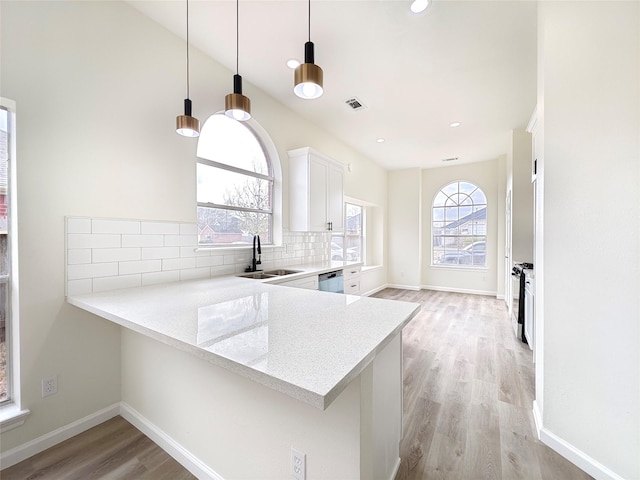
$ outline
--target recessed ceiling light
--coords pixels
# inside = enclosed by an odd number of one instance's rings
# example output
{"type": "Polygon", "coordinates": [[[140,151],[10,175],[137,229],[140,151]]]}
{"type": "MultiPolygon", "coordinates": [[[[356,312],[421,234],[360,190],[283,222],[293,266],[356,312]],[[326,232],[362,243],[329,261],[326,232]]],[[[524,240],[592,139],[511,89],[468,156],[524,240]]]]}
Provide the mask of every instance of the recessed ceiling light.
{"type": "Polygon", "coordinates": [[[428,5],[429,7],[430,0],[415,0],[411,3],[410,10],[414,13],[420,13],[427,9],[428,5]]]}
{"type": "Polygon", "coordinates": [[[450,125],[450,127],[454,127],[452,128],[459,127],[461,124],[461,122],[452,122],[450,125]]]}
{"type": "Polygon", "coordinates": [[[385,141],[385,139],[383,138],[377,138],[376,141],[378,143],[384,143],[385,141]]]}
{"type": "Polygon", "coordinates": [[[294,59],[289,59],[286,64],[290,69],[296,69],[300,64],[300,62],[298,60],[294,59]]]}

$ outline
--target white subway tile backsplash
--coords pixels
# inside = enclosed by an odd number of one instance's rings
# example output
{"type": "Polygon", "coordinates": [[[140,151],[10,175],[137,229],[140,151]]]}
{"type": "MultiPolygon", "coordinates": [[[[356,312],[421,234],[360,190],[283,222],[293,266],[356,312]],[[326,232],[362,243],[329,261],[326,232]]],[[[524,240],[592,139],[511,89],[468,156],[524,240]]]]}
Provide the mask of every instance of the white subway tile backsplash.
{"type": "Polygon", "coordinates": [[[174,270],[172,271],[166,271],[150,273],[144,273],[141,275],[142,279],[142,285],[152,285],[166,283],[175,282],[180,280],[180,270],[174,270]]]}
{"type": "Polygon", "coordinates": [[[76,234],[72,233],[67,235],[67,246],[69,249],[82,248],[100,248],[121,247],[121,235],[115,234],[86,234],[82,233],[76,234]]]}
{"type": "Polygon", "coordinates": [[[107,291],[125,288],[139,287],[142,285],[141,280],[141,274],[135,274],[133,275],[121,275],[112,277],[94,278],[93,281],[93,292],[107,291]]]}
{"type": "Polygon", "coordinates": [[[142,259],[145,260],[155,259],[174,258],[180,258],[180,251],[179,247],[148,247],[146,248],[142,248],[142,259]]]}
{"type": "Polygon", "coordinates": [[[87,218],[67,218],[67,235],[72,233],[76,234],[83,233],[91,233],[91,219],[87,218]]]}
{"type": "Polygon", "coordinates": [[[196,224],[184,224],[184,223],[179,225],[180,229],[180,234],[183,235],[188,235],[197,236],[198,234],[198,228],[196,224]]]}
{"type": "Polygon", "coordinates": [[[205,250],[196,250],[196,247],[190,246],[181,246],[180,249],[180,257],[207,257],[211,255],[211,251],[205,250]]]}
{"type": "Polygon", "coordinates": [[[141,256],[140,248],[106,248],[102,249],[93,249],[92,257],[93,263],[99,263],[119,261],[124,261],[139,260],[141,256]]]}
{"type": "Polygon", "coordinates": [[[119,262],[119,274],[122,275],[141,273],[156,272],[161,271],[162,267],[162,260],[159,259],[155,260],[143,260],[139,261],[119,262]]]}
{"type": "MultiPolygon", "coordinates": [[[[231,275],[236,273],[236,266],[234,265],[222,265],[224,266],[212,267],[212,275],[214,276],[231,275]]],[[[237,268],[240,268],[240,272],[244,271],[244,269],[240,267],[237,268]]]]}
{"type": "Polygon", "coordinates": [[[179,270],[191,268],[196,268],[196,261],[194,256],[190,258],[164,259],[162,261],[162,270],[179,270]]]}
{"type": "MultiPolygon", "coordinates": [[[[67,295],[76,295],[119,288],[125,288],[213,276],[229,275],[244,272],[251,261],[251,248],[246,247],[197,250],[197,225],[189,223],[111,219],[99,219],[68,217],[66,221],[67,243],[67,295]]],[[[329,260],[330,233],[312,234],[285,232],[283,246],[263,246],[262,269],[271,269],[329,260]]]]}
{"type": "Polygon", "coordinates": [[[118,263],[97,263],[95,264],[87,264],[67,265],[67,280],[84,279],[111,276],[118,276],[118,263]]]}
{"type": "Polygon", "coordinates": [[[91,233],[98,234],[108,233],[125,234],[140,234],[140,221],[121,220],[99,219],[91,219],[91,233]]]}
{"type": "Polygon", "coordinates": [[[214,266],[223,265],[223,257],[219,256],[211,256],[207,257],[196,257],[196,267],[209,267],[214,266]]]}
{"type": "Polygon", "coordinates": [[[198,240],[197,239],[197,235],[165,235],[164,246],[191,246],[195,248],[197,245],[198,240]]]}
{"type": "Polygon", "coordinates": [[[203,278],[208,278],[211,273],[211,269],[208,267],[204,267],[202,268],[194,268],[190,269],[180,270],[180,279],[181,281],[185,280],[189,280],[203,278]]]}
{"type": "Polygon", "coordinates": [[[72,249],[67,251],[67,264],[69,265],[78,264],[82,264],[91,263],[91,249],[72,249]]]}
{"type": "Polygon", "coordinates": [[[164,235],[122,235],[122,247],[159,247],[164,246],[164,235]]]}
{"type": "Polygon", "coordinates": [[[167,234],[176,235],[180,234],[180,228],[179,224],[167,222],[150,222],[143,221],[141,224],[141,234],[167,234]]]}
{"type": "Polygon", "coordinates": [[[92,293],[92,279],[81,279],[79,280],[69,280],[67,283],[67,296],[76,295],[80,295],[92,293]]]}

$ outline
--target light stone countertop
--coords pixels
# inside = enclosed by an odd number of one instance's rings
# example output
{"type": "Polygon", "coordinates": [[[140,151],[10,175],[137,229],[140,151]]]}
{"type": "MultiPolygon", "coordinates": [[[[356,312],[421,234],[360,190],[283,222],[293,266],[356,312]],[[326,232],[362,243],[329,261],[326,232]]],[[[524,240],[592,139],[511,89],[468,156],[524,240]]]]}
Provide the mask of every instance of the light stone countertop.
{"type": "MultiPolygon", "coordinates": [[[[252,279],[233,277],[219,277],[207,279],[187,281],[68,297],[69,303],[134,331],[195,355],[217,365],[318,408],[325,409],[419,311],[420,304],[332,293],[274,285],[252,279]]],[[[332,271],[333,267],[315,267],[319,270],[332,271]]],[[[307,276],[314,267],[307,266],[305,271],[307,276]]]]}

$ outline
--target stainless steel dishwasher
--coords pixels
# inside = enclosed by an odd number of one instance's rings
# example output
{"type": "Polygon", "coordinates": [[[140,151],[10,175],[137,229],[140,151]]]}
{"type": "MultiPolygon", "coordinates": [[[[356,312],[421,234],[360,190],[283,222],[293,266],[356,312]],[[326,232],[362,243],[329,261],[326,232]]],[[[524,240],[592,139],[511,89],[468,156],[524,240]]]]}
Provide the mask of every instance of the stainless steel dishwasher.
{"type": "Polygon", "coordinates": [[[337,270],[318,275],[318,281],[319,279],[318,289],[321,291],[325,291],[339,293],[344,293],[343,274],[343,270],[337,270]]]}

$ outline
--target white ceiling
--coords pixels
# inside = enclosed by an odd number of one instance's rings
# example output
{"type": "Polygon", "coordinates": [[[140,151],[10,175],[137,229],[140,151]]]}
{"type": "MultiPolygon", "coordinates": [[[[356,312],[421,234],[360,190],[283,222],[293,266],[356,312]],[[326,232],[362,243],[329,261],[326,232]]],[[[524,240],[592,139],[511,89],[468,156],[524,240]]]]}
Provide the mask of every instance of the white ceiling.
{"type": "MultiPolygon", "coordinates": [[[[463,163],[493,159],[506,152],[508,132],[514,128],[525,127],[536,102],[536,4],[532,1],[467,1],[435,0],[426,12],[416,15],[409,11],[410,0],[312,0],[311,5],[311,39],[315,44],[315,62],[324,69],[324,95],[317,100],[301,100],[293,94],[293,71],[285,66],[289,58],[303,59],[304,43],[307,39],[307,2],[303,0],[241,0],[240,5],[240,71],[244,80],[257,86],[289,108],[388,169],[444,166],[442,159],[456,157],[463,163]],[[343,103],[354,95],[366,106],[365,110],[353,111],[343,103]],[[448,126],[455,121],[462,123],[457,129],[448,126]],[[375,142],[378,137],[386,138],[384,143],[375,142]]],[[[235,2],[228,0],[190,0],[190,42],[231,70],[235,71],[235,2]]],[[[131,5],[179,36],[185,37],[185,0],[132,1],[131,5]]]]}

